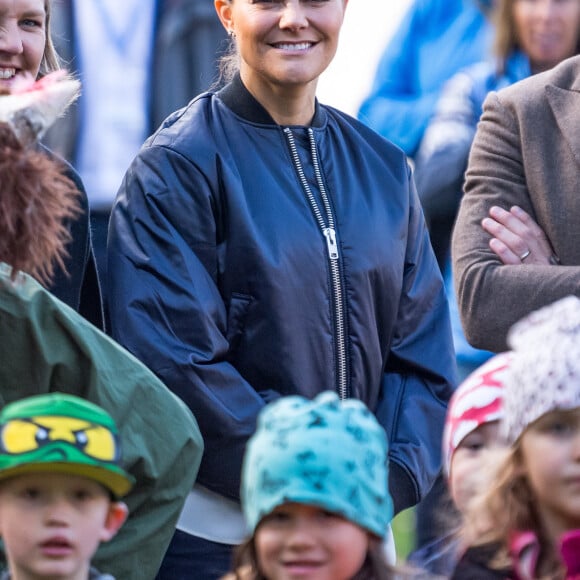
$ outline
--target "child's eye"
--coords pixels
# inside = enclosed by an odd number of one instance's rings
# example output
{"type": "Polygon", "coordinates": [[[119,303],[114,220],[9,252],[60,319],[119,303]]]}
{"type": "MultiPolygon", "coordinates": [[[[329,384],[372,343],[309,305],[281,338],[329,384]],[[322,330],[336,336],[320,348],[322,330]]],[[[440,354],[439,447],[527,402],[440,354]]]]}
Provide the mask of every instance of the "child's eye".
{"type": "Polygon", "coordinates": [[[319,517],[322,519],[333,519],[340,518],[341,516],[334,512],[333,512],[326,510],[320,510],[319,513],[319,517]]]}
{"type": "Polygon", "coordinates": [[[474,452],[482,450],[485,446],[483,442],[475,441],[473,442],[469,442],[465,445],[463,447],[468,450],[474,452]]]}
{"type": "Polygon", "coordinates": [[[282,523],[290,519],[290,515],[283,511],[275,511],[264,517],[263,521],[273,523],[282,523]]]}
{"type": "Polygon", "coordinates": [[[545,431],[552,434],[557,435],[565,435],[573,433],[574,429],[574,425],[568,422],[562,421],[552,421],[545,426],[545,431]]]}
{"type": "Polygon", "coordinates": [[[23,488],[20,492],[19,494],[21,498],[28,500],[32,500],[37,499],[40,495],[40,491],[36,488],[30,487],[28,488],[23,488]]]}

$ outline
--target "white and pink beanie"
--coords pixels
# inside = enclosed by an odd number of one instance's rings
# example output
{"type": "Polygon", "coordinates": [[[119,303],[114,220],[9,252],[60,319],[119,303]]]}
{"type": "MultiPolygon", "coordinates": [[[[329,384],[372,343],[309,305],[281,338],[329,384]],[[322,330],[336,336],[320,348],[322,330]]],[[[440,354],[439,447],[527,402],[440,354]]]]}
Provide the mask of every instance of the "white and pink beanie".
{"type": "Polygon", "coordinates": [[[463,439],[481,425],[503,418],[503,393],[507,371],[512,359],[512,352],[504,352],[493,357],[468,376],[457,389],[451,399],[448,407],[443,437],[443,464],[447,477],[450,473],[451,461],[453,454],[463,439]]]}

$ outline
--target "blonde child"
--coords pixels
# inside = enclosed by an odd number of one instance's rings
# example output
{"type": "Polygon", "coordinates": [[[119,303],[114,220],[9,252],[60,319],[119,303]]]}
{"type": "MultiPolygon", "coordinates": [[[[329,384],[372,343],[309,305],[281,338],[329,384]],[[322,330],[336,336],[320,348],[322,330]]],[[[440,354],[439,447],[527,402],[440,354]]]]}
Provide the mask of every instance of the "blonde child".
{"type": "Polygon", "coordinates": [[[228,577],[247,580],[280,580],[300,577],[309,580],[389,579],[393,577],[384,559],[381,544],[393,514],[392,501],[387,488],[387,444],[385,432],[365,406],[358,400],[340,401],[335,393],[325,392],[311,401],[298,396],[286,397],[266,407],[259,417],[257,429],[248,444],[242,472],[242,506],[251,535],[247,541],[239,547],[236,558],[236,572],[228,577]]]}
{"type": "Polygon", "coordinates": [[[0,412],[0,535],[4,543],[9,568],[1,580],[57,579],[62,580],[112,580],[112,576],[102,575],[90,567],[90,562],[100,543],[112,539],[127,517],[127,507],[119,499],[132,489],[134,479],[119,466],[120,452],[117,430],[112,418],[98,406],[77,397],[58,393],[26,398],[8,405],[0,412]]]}
{"type": "Polygon", "coordinates": [[[507,352],[495,356],[469,375],[457,389],[450,401],[447,412],[443,438],[443,466],[449,493],[449,507],[441,517],[442,524],[448,531],[432,542],[412,553],[409,558],[409,562],[431,573],[448,576],[456,566],[460,551],[460,542],[458,533],[463,515],[482,477],[481,468],[482,455],[500,444],[499,429],[499,421],[503,414],[502,400],[504,380],[511,358],[511,353],[507,352]]]}
{"type": "Polygon", "coordinates": [[[451,578],[458,579],[480,579],[507,578],[519,580],[536,579],[564,580],[580,577],[580,299],[569,297],[531,314],[513,327],[508,337],[513,354],[505,382],[502,433],[509,447],[491,457],[489,462],[490,482],[470,504],[465,531],[469,547],[460,560],[451,578]]]}

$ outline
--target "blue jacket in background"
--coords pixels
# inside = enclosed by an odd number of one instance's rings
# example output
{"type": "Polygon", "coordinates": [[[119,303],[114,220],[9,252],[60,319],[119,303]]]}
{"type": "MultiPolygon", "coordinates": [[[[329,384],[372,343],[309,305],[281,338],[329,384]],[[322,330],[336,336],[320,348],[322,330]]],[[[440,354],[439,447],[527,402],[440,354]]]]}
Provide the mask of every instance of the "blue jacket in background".
{"type": "Polygon", "coordinates": [[[371,92],[360,107],[359,118],[376,131],[403,149],[407,155],[414,156],[425,129],[434,110],[444,83],[459,70],[473,63],[483,60],[489,52],[492,27],[483,12],[483,7],[472,0],[415,0],[387,47],[380,60],[371,92]]]}
{"type": "Polygon", "coordinates": [[[472,65],[456,74],[446,85],[439,100],[435,114],[428,126],[415,160],[415,180],[427,221],[431,230],[447,223],[448,232],[436,232],[434,248],[439,261],[447,266],[445,282],[449,304],[457,360],[464,374],[473,370],[491,356],[490,352],[473,348],[466,340],[460,321],[449,261],[449,247],[452,229],[462,196],[462,188],[470,150],[486,96],[492,91],[497,91],[531,75],[530,63],[526,55],[518,51],[512,54],[505,63],[503,72],[499,72],[497,62],[489,60],[472,65]],[[441,249],[437,247],[438,243],[445,244],[441,249]]]}

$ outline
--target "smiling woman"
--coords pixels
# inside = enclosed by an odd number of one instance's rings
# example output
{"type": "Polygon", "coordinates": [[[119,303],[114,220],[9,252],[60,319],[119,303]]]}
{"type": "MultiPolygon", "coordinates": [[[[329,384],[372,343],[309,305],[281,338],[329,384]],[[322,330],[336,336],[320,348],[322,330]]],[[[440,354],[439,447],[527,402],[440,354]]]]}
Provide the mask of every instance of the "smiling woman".
{"type": "Polygon", "coordinates": [[[218,18],[230,33],[236,69],[222,89],[200,95],[183,110],[169,118],[142,148],[126,175],[113,210],[109,234],[110,303],[113,336],[152,369],[198,416],[206,447],[199,477],[188,499],[158,578],[215,578],[229,570],[233,546],[243,540],[246,530],[239,506],[240,469],[246,441],[254,431],[258,414],[268,402],[293,393],[310,398],[329,388],[344,398],[357,398],[366,403],[393,440],[389,481],[396,512],[417,503],[441,465],[439,439],[454,371],[446,301],[424,225],[409,166],[403,153],[357,120],[316,100],[317,81],[335,56],[348,0],[214,0],[218,18]]]}
{"type": "Polygon", "coordinates": [[[265,107],[278,124],[302,125],[309,124],[314,114],[314,97],[319,76],[329,65],[337,50],[339,33],[343,22],[347,0],[331,0],[302,2],[298,1],[286,2],[257,1],[250,3],[240,1],[216,0],[216,8],[222,24],[235,37],[240,57],[240,76],[245,86],[265,107]],[[277,91],[282,89],[290,92],[288,99],[280,99],[277,91]]]}
{"type": "MultiPolygon", "coordinates": [[[[58,61],[50,35],[50,20],[51,8],[49,0],[0,0],[0,93],[10,93],[30,86],[37,78],[57,69],[58,61]]],[[[69,165],[62,161],[58,170],[74,182],[74,186],[80,190],[79,201],[80,209],[74,218],[65,222],[72,240],[67,246],[63,263],[55,271],[48,284],[49,289],[59,298],[98,325],[102,324],[100,300],[90,242],[88,223],[88,204],[80,178],[69,165]]],[[[40,147],[43,153],[52,158],[53,154],[40,147]]],[[[5,202],[7,192],[2,190],[5,202]]]]}
{"type": "Polygon", "coordinates": [[[9,90],[19,82],[31,84],[38,75],[46,44],[46,7],[45,0],[27,0],[9,1],[3,0],[0,5],[0,89],[9,90]]]}

